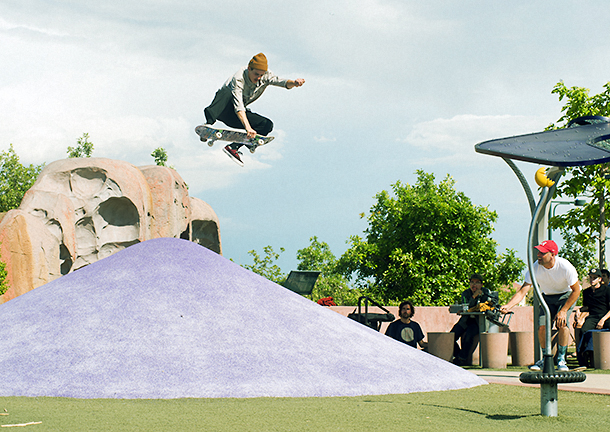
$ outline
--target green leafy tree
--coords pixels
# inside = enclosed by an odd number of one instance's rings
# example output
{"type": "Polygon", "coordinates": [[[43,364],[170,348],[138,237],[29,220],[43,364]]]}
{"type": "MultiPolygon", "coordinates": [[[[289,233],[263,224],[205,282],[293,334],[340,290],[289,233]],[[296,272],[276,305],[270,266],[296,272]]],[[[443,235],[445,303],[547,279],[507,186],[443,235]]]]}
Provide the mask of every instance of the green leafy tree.
{"type": "Polygon", "coordinates": [[[6,280],[7,274],[6,268],[6,264],[2,261],[0,261],[0,295],[3,295],[8,289],[8,284],[6,280]]]}
{"type": "Polygon", "coordinates": [[[434,175],[419,170],[417,182],[412,186],[399,181],[392,185],[393,195],[384,190],[376,195],[376,202],[370,210],[365,237],[352,236],[350,240],[351,246],[341,258],[339,265],[345,275],[355,274],[357,284],[375,297],[387,302],[395,302],[408,298],[418,305],[431,306],[449,305],[457,301],[467,286],[470,273],[477,272],[485,275],[487,288],[497,289],[519,278],[525,264],[510,250],[500,256],[496,252],[497,243],[490,237],[497,214],[486,207],[473,205],[468,197],[454,189],[454,180],[449,176],[436,185],[434,175]]]}
{"type": "Polygon", "coordinates": [[[29,190],[36,180],[45,164],[25,166],[21,164],[18,156],[15,152],[11,143],[8,151],[4,151],[0,153],[0,212],[5,212],[17,208],[20,204],[25,193],[29,190]]]}
{"type": "Polygon", "coordinates": [[[157,166],[166,166],[166,164],[168,160],[168,156],[166,150],[162,147],[158,147],[158,148],[154,150],[151,154],[151,155],[154,159],[157,166]]]}
{"type": "Polygon", "coordinates": [[[337,305],[344,306],[353,305],[357,305],[358,299],[363,293],[361,289],[350,287],[347,277],[338,270],[338,260],[331,251],[329,245],[324,242],[320,242],[316,236],[310,238],[310,245],[297,251],[297,258],[299,262],[297,269],[301,270],[320,271],[320,275],[313,289],[311,296],[311,300],[316,301],[321,298],[332,297],[337,305]]]}
{"type": "Polygon", "coordinates": [[[262,257],[254,250],[249,251],[248,254],[252,256],[253,260],[253,264],[249,265],[243,265],[241,266],[268,279],[276,283],[280,284],[284,282],[286,278],[286,276],[275,262],[279,259],[281,253],[285,252],[285,248],[280,248],[279,253],[274,251],[271,246],[265,246],[263,250],[265,255],[262,257]]]}
{"type": "Polygon", "coordinates": [[[580,279],[582,280],[587,276],[590,269],[598,266],[595,247],[595,243],[592,241],[587,244],[578,243],[575,238],[576,236],[573,231],[561,228],[560,231],[564,242],[562,247],[560,248],[559,255],[571,262],[577,270],[580,279]]]}
{"type": "MultiPolygon", "coordinates": [[[[590,251],[592,244],[597,243],[599,253],[597,263],[600,268],[605,268],[606,216],[607,203],[610,198],[610,164],[591,165],[568,168],[563,181],[558,185],[556,195],[560,197],[589,197],[588,203],[584,206],[571,209],[567,213],[553,217],[549,222],[549,226],[553,229],[560,228],[567,232],[573,232],[573,241],[582,246],[584,251],[590,251]]],[[[551,92],[558,95],[560,101],[566,100],[562,110],[563,114],[556,123],[550,125],[547,129],[554,129],[566,127],[570,121],[583,116],[610,116],[610,82],[606,83],[602,92],[593,96],[589,96],[590,90],[583,87],[567,87],[563,82],[559,82],[551,92]]]]}
{"type": "Polygon", "coordinates": [[[89,142],[89,134],[84,132],[83,136],[77,139],[77,146],[75,147],[68,146],[67,151],[69,158],[76,158],[87,157],[87,158],[91,157],[93,150],[93,143],[89,142]]]}

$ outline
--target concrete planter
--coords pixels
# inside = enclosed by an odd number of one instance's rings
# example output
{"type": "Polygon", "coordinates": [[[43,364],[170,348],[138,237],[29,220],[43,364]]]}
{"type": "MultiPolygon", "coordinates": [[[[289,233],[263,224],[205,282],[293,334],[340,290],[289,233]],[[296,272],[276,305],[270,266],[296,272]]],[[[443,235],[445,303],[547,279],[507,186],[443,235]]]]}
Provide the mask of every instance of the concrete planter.
{"type": "Polygon", "coordinates": [[[454,342],[455,338],[454,333],[448,332],[427,332],[428,342],[428,352],[433,355],[447,361],[451,361],[453,356],[453,352],[454,342]]]}
{"type": "Polygon", "coordinates": [[[480,340],[481,362],[483,368],[506,368],[507,366],[508,345],[509,333],[480,333],[480,340]]]}
{"type": "Polygon", "coordinates": [[[594,365],[596,369],[610,369],[610,331],[598,331],[593,333],[594,359],[594,365]]]}
{"type": "Polygon", "coordinates": [[[521,331],[519,332],[513,332],[509,333],[510,349],[513,366],[524,366],[534,364],[534,331],[521,331]]]}

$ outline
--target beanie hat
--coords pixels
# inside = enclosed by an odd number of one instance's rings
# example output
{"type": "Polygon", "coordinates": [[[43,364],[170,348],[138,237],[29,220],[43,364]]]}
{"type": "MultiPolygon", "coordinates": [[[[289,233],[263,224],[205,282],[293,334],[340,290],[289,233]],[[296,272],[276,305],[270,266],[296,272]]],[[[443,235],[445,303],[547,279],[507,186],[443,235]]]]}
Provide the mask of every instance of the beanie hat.
{"type": "Polygon", "coordinates": [[[248,66],[253,69],[257,69],[265,71],[269,70],[268,69],[268,65],[266,56],[262,53],[258,53],[260,54],[255,55],[250,61],[248,66]]]}

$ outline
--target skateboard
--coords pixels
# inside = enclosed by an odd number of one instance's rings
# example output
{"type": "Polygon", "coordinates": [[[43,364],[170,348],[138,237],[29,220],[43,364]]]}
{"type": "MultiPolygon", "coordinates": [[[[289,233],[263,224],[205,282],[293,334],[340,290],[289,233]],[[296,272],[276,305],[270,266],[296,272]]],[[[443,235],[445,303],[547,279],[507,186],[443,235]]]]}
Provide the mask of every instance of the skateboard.
{"type": "Polygon", "coordinates": [[[210,147],[214,146],[215,141],[225,141],[231,143],[238,143],[243,144],[248,147],[251,153],[254,153],[257,148],[272,141],[276,137],[270,136],[266,136],[256,135],[253,139],[247,138],[246,130],[238,130],[215,128],[208,125],[200,125],[195,128],[195,132],[199,135],[202,142],[207,142],[210,147]]]}

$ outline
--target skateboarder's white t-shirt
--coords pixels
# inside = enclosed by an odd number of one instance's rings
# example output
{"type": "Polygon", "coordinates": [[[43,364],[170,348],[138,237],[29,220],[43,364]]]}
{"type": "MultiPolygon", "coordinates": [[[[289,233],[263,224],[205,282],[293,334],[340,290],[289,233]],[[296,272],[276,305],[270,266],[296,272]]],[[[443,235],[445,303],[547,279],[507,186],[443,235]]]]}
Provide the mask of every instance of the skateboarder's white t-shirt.
{"type": "Polygon", "coordinates": [[[273,74],[271,71],[267,71],[260,79],[257,83],[252,83],[248,76],[248,68],[244,67],[228,80],[225,84],[231,90],[233,97],[233,104],[236,112],[246,110],[246,106],[258,99],[269,85],[282,87],[286,87],[288,79],[282,79],[273,74]]]}
{"type": "MultiPolygon", "coordinates": [[[[537,281],[543,293],[549,295],[563,294],[571,290],[571,286],[575,284],[579,280],[577,272],[573,265],[566,259],[556,256],[555,259],[555,264],[550,270],[536,262],[533,266],[537,281]]],[[[532,284],[529,270],[525,273],[525,283],[532,284]]]]}

